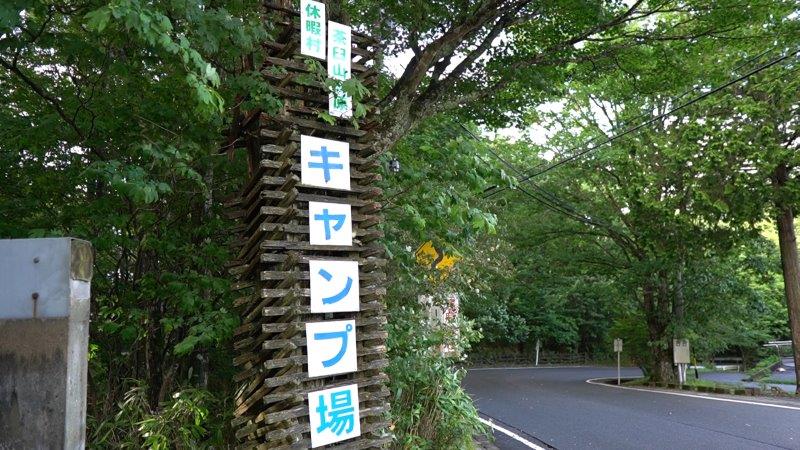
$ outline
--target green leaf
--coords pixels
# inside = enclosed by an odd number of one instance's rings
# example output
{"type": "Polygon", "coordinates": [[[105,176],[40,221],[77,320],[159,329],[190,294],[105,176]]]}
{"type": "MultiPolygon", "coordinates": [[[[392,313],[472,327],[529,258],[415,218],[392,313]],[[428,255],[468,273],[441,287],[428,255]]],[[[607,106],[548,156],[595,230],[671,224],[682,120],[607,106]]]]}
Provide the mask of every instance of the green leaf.
{"type": "Polygon", "coordinates": [[[94,31],[101,32],[105,29],[109,22],[111,17],[111,10],[107,5],[89,12],[84,16],[87,21],[86,24],[89,29],[94,31]]]}

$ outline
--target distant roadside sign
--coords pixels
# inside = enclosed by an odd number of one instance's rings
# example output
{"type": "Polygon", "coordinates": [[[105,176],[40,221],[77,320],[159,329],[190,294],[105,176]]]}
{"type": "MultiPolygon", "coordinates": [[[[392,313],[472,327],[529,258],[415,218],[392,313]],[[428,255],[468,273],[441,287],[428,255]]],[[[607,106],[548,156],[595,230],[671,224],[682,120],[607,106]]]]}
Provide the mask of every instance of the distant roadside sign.
{"type": "Polygon", "coordinates": [[[617,385],[621,385],[621,353],[623,350],[623,343],[621,338],[615,338],[613,342],[614,350],[617,354],[617,385]]]}
{"type": "Polygon", "coordinates": [[[691,364],[690,353],[690,345],[688,339],[673,339],[673,356],[675,364],[691,364]]]}

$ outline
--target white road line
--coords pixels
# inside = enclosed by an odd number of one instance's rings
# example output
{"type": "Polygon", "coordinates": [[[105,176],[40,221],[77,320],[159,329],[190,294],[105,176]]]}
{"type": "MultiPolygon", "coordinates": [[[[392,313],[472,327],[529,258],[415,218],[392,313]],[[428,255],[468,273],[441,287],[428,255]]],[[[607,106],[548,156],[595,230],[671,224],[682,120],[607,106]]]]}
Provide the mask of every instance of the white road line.
{"type": "Polygon", "coordinates": [[[596,367],[594,366],[524,366],[522,367],[491,367],[473,368],[469,368],[468,371],[494,370],[512,370],[535,369],[560,369],[575,368],[579,368],[596,367]]]}
{"type": "Polygon", "coordinates": [[[619,386],[612,384],[602,383],[597,380],[609,379],[605,377],[603,378],[597,378],[586,380],[587,383],[597,385],[613,388],[633,390],[638,391],[651,393],[681,396],[716,401],[745,404],[792,410],[800,411],[800,407],[774,404],[750,401],[724,398],[714,397],[703,395],[692,394],[680,392],[675,392],[638,388],[626,386],[619,386]]]}
{"type": "Polygon", "coordinates": [[[538,445],[507,429],[498,425],[497,425],[490,421],[479,417],[479,420],[483,423],[496,430],[525,445],[526,447],[537,450],[546,450],[545,448],[538,445]]]}

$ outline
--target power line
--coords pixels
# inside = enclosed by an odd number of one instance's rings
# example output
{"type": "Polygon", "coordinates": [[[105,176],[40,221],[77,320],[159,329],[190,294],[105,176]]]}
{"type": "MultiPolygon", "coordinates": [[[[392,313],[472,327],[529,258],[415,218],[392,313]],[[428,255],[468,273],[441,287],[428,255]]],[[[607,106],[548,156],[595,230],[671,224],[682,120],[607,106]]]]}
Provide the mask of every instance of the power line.
{"type": "MultiPolygon", "coordinates": [[[[595,145],[590,146],[584,150],[561,160],[537,172],[523,176],[517,183],[526,182],[535,177],[578,159],[591,152],[607,144],[615,141],[627,135],[631,134],[673,114],[678,111],[701,101],[709,97],[762,71],[779,64],[797,55],[800,50],[796,50],[778,58],[770,61],[736,78],[730,80],[723,84],[685,102],[668,111],[651,118],[640,124],[630,128],[595,145]]],[[[490,197],[507,189],[509,189],[504,187],[487,194],[484,198],[490,197]]],[[[587,144],[582,144],[574,149],[582,147],[587,144]]],[[[763,51],[759,56],[764,55],[763,51]]]]}
{"type": "MultiPolygon", "coordinates": [[[[610,227],[610,225],[598,222],[591,217],[578,211],[575,207],[530,180],[534,177],[577,159],[590,152],[604,145],[641,129],[680,110],[700,101],[732,85],[742,81],[758,73],[782,62],[798,54],[800,49],[760,66],[741,76],[731,80],[676,107],[608,139],[577,154],[562,160],[532,175],[526,175],[518,168],[489,147],[486,148],[493,156],[514,172],[524,177],[519,182],[529,182],[541,195],[534,194],[520,186],[514,188],[550,209],[587,224],[604,227],[610,227]]],[[[476,141],[482,142],[477,136],[463,124],[459,122],[460,126],[476,141]]],[[[501,188],[483,197],[487,198],[508,188],[501,188]]],[[[759,54],[755,58],[762,56],[771,50],[759,54]]],[[[747,64],[738,66],[742,67],[747,64]]]]}
{"type": "MultiPolygon", "coordinates": [[[[763,51],[752,57],[748,58],[738,65],[731,69],[731,72],[735,72],[757,60],[767,54],[775,50],[779,46],[775,45],[763,51]]],[[[577,150],[600,140],[603,136],[596,136],[583,143],[569,149],[564,153],[568,153],[577,150]]],[[[506,188],[498,186],[493,186],[484,190],[485,196],[484,198],[488,198],[506,189],[506,188]],[[487,192],[493,189],[497,189],[495,191],[487,192]]],[[[677,100],[699,89],[697,85],[676,96],[677,100]]],[[[647,113],[643,113],[630,120],[630,122],[638,121],[646,118],[650,115],[647,113]]],[[[548,164],[547,162],[543,161],[531,168],[530,172],[548,164]]],[[[609,132],[614,132],[623,128],[622,124],[610,128],[609,132]]],[[[634,98],[631,95],[628,100],[634,98]]],[[[529,174],[526,174],[522,176],[524,178],[529,174]]]]}
{"type": "MultiPolygon", "coordinates": [[[[542,204],[549,209],[567,216],[573,219],[590,225],[609,228],[610,225],[596,221],[589,216],[580,212],[574,207],[567,202],[559,198],[553,193],[546,190],[535,183],[531,182],[532,187],[540,193],[540,195],[535,194],[519,186],[515,188],[527,196],[542,204]]],[[[524,175],[520,169],[508,161],[496,152],[489,146],[485,148],[496,158],[513,171],[519,174],[524,175]]],[[[458,122],[461,127],[478,143],[483,141],[477,136],[462,123],[458,122]]]]}
{"type": "Polygon", "coordinates": [[[740,82],[758,73],[782,62],[800,53],[797,49],[796,51],[771,61],[751,71],[744,75],[729,81],[678,106],[668,111],[658,115],[641,124],[631,128],[577,154],[562,160],[532,175],[529,175],[529,179],[547,172],[567,163],[577,159],[590,152],[604,145],[615,141],[627,135],[635,132],[680,110],[699,102],[708,97],[721,91],[730,86],[740,82]]]}

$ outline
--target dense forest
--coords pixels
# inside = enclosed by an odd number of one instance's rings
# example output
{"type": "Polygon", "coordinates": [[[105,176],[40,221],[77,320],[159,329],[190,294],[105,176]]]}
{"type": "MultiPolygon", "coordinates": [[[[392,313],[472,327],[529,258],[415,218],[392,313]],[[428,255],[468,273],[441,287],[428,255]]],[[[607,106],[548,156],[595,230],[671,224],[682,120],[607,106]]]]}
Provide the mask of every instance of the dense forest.
{"type": "MultiPolygon", "coordinates": [[[[670,344],[674,337],[689,338],[699,361],[726,354],[755,357],[765,341],[800,335],[800,274],[794,228],[800,158],[800,9],[795,1],[439,0],[392,2],[328,1],[331,17],[376,37],[388,62],[372,91],[353,80],[344,89],[374,107],[383,164],[383,242],[390,260],[387,284],[392,419],[396,448],[469,448],[482,427],[460,381],[471,352],[529,352],[538,339],[546,349],[603,358],[610,354],[612,338],[623,336],[630,359],[654,379],[673,380],[670,344]],[[426,240],[459,259],[446,278],[420,266],[413,252],[426,240]],[[442,301],[455,291],[461,298],[461,315],[446,327],[429,319],[420,294],[442,301]],[[399,173],[388,169],[390,160],[400,164],[399,173]]],[[[225,216],[225,202],[241,187],[246,171],[244,155],[226,149],[228,132],[248,109],[277,115],[283,105],[272,85],[249,64],[273,29],[258,2],[250,0],[10,0],[0,10],[0,238],[71,236],[90,240],[96,252],[91,308],[88,439],[92,448],[223,448],[234,443],[229,424],[234,387],[231,336],[238,323],[228,271],[232,222],[225,216]]]]}

